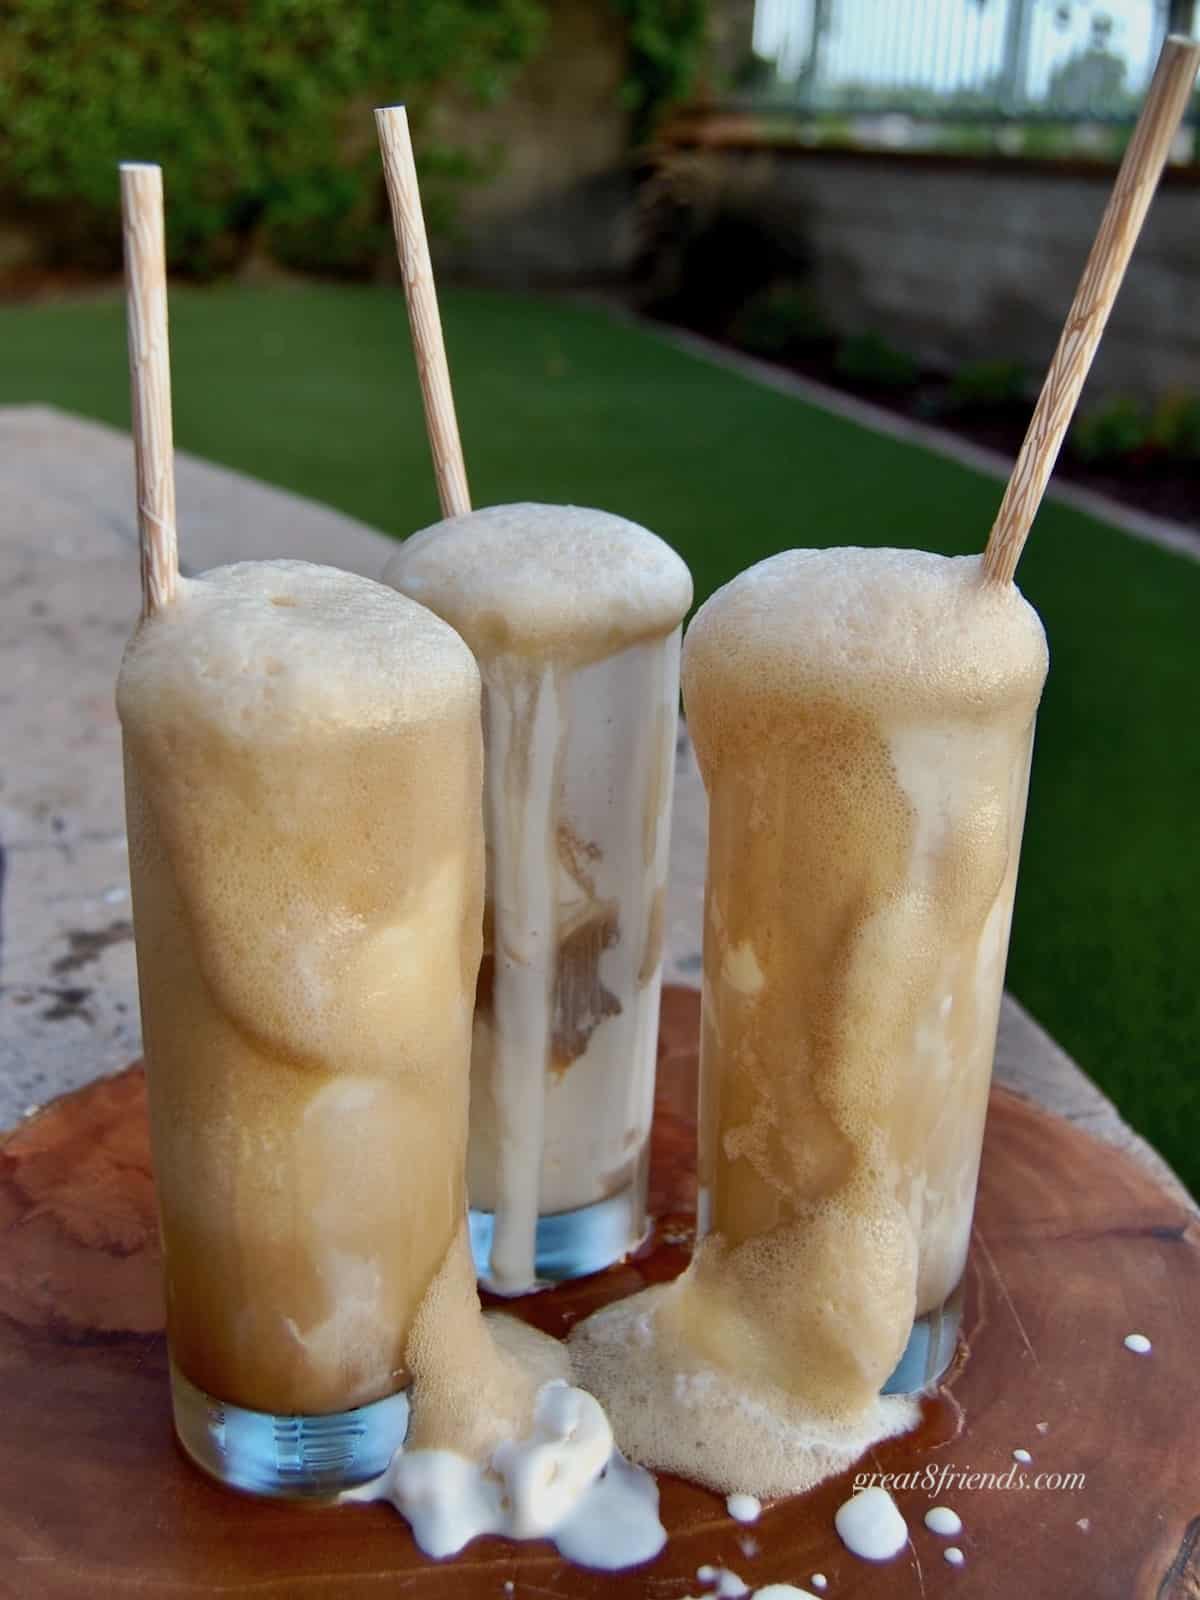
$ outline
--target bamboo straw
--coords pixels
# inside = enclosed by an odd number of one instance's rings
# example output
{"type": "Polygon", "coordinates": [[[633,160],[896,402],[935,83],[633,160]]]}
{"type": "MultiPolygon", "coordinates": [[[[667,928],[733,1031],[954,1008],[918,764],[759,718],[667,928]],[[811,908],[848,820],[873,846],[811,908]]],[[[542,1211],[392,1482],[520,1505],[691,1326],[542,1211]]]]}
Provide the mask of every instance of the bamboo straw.
{"type": "Polygon", "coordinates": [[[176,593],[178,570],[167,310],[162,172],[156,164],[122,163],[120,177],[126,281],[126,307],[141,568],[143,618],[153,617],[172,603],[176,593]]]}
{"type": "Polygon", "coordinates": [[[464,515],[472,508],[455,410],[409,128],[404,105],[376,109],[375,115],[405,292],[441,509],[444,517],[464,515]]]}
{"type": "Polygon", "coordinates": [[[1168,36],[1134,132],[1127,149],[1024,440],[988,540],[983,560],[985,577],[998,583],[1010,583],[1042,498],[1195,81],[1200,59],[1200,43],[1180,36],[1168,36]]]}

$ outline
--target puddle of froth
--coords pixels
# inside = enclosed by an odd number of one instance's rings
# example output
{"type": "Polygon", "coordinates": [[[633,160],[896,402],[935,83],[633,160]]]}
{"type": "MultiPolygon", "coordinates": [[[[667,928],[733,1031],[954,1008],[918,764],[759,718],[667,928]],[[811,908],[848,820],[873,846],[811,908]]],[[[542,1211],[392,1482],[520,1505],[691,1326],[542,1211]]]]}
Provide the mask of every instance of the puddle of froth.
{"type": "Polygon", "coordinates": [[[879,1397],[843,1418],[829,1418],[777,1385],[751,1382],[696,1358],[678,1321],[679,1300],[690,1297],[687,1279],[655,1287],[604,1308],[573,1328],[568,1343],[575,1379],[602,1403],[623,1453],[653,1469],[668,1471],[721,1492],[760,1498],[801,1493],[852,1465],[873,1443],[911,1430],[920,1418],[919,1402],[902,1396],[879,1397]]]}

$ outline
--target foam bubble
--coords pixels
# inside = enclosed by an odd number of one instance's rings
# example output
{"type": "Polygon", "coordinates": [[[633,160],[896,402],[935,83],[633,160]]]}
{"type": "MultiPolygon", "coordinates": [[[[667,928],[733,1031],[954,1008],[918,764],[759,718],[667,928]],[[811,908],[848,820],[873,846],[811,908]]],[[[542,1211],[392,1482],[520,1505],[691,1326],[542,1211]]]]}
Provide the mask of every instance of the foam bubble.
{"type": "Polygon", "coordinates": [[[716,1600],[740,1600],[751,1593],[748,1585],[737,1574],[726,1568],[706,1563],[697,1569],[697,1576],[704,1584],[713,1586],[711,1591],[716,1600]]]}
{"type": "Polygon", "coordinates": [[[962,1531],[962,1520],[950,1507],[936,1506],[927,1511],[924,1518],[925,1526],[935,1534],[946,1537],[953,1537],[962,1531]]]}
{"type": "Polygon", "coordinates": [[[880,1562],[893,1559],[906,1545],[908,1538],[907,1524],[888,1491],[878,1486],[870,1486],[841,1505],[835,1514],[835,1528],[842,1541],[851,1552],[862,1559],[880,1562]]]}

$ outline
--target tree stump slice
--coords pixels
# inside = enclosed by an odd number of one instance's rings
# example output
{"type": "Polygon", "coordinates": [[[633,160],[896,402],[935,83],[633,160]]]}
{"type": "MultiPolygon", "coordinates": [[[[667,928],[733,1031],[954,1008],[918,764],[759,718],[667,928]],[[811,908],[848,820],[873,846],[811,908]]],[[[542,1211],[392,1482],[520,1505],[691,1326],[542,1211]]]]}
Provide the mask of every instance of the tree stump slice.
{"type": "MultiPolygon", "coordinates": [[[[251,1597],[255,1600],[356,1600],[398,1593],[420,1599],[494,1597],[679,1600],[704,1588],[695,1575],[703,1563],[731,1568],[752,1587],[828,1575],[827,1600],[953,1596],[1040,1600],[1183,1600],[1200,1595],[1200,1431],[1194,1362],[1200,1315],[1200,1233],[1194,1219],[1127,1158],[1007,1091],[993,1091],[968,1284],[965,1337],[953,1370],[914,1434],[879,1447],[857,1470],[922,1474],[1008,1471],[1018,1446],[1034,1456],[1026,1471],[1086,1475],[1077,1489],[951,1489],[933,1497],[923,1481],[894,1494],[911,1528],[909,1550],[878,1566],[851,1557],[833,1531],[833,1512],[850,1491],[851,1473],[801,1498],[773,1503],[750,1528],[732,1522],[718,1496],[666,1476],[660,1479],[669,1546],[648,1568],[617,1576],[570,1568],[550,1546],[481,1539],[450,1563],[429,1563],[415,1548],[404,1524],[387,1506],[314,1508],[242,1498],[208,1481],[182,1458],[171,1431],[143,1074],[137,1065],[50,1105],[0,1142],[0,1595],[28,1600],[96,1600],[96,1596],[251,1597]],[[924,1528],[924,1511],[940,1500],[955,1507],[965,1526],[953,1542],[924,1528]],[[1150,1356],[1133,1355],[1122,1342],[1135,1329],[1154,1341],[1150,1356]],[[942,1555],[950,1541],[962,1547],[966,1565],[952,1569],[942,1555]]],[[[657,1236],[639,1258],[584,1282],[508,1306],[557,1334],[603,1302],[678,1272],[688,1256],[694,1195],[694,1116],[698,998],[688,990],[665,993],[652,1173],[657,1236]]]]}

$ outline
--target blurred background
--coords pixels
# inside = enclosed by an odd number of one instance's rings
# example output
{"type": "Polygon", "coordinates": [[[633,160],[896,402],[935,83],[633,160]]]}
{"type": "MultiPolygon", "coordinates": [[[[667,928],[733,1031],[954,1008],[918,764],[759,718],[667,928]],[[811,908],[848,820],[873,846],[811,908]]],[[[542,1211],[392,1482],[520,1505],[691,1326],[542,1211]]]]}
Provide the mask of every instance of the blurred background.
{"type": "MultiPolygon", "coordinates": [[[[403,99],[410,106],[474,499],[597,503],[651,525],[693,565],[699,599],[752,561],[792,544],[892,544],[979,551],[999,501],[999,482],[944,451],[858,421],[811,388],[801,398],[743,375],[743,354],[1010,456],[1018,444],[1165,32],[1194,30],[1193,0],[215,0],[0,0],[0,403],[47,403],[128,427],[116,162],[161,161],[166,179],[177,444],[404,535],[437,516],[370,110],[403,99]]],[[[1043,509],[1019,578],[1046,621],[1054,663],[1044,704],[1010,969],[1010,986],[1194,1186],[1200,1188],[1200,1015],[1192,953],[1200,942],[1200,860],[1194,846],[1200,751],[1193,727],[1200,572],[1195,560],[1130,537],[1119,516],[1056,501],[1043,509]]],[[[1200,173],[1194,101],[1101,350],[1059,472],[1183,528],[1200,526],[1200,173]]]]}
{"type": "MultiPolygon", "coordinates": [[[[1165,32],[1192,29],[1195,0],[493,0],[222,0],[197,7],[179,0],[1,0],[0,294],[13,301],[97,290],[121,268],[114,166],[129,156],[158,160],[167,168],[169,252],[176,281],[278,284],[295,276],[367,282],[395,277],[394,257],[370,111],[380,101],[408,101],[442,282],[605,294],[633,307],[1008,450],[1014,449],[1165,32]]],[[[1066,472],[1166,515],[1190,519],[1200,455],[1200,331],[1188,287],[1200,263],[1193,110],[1108,335],[1063,467],[1066,472]]]]}

